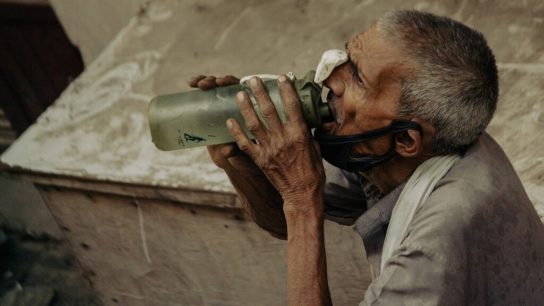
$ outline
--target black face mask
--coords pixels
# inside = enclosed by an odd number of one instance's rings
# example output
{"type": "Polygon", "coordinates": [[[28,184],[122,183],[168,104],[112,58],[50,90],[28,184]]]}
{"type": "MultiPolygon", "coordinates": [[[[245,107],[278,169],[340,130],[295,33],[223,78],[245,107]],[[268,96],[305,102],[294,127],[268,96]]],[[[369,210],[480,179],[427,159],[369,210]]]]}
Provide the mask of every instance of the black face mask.
{"type": "Polygon", "coordinates": [[[417,130],[422,134],[422,129],[420,125],[412,121],[400,120],[392,122],[389,126],[363,133],[354,135],[338,136],[325,134],[319,130],[315,131],[314,136],[320,147],[322,157],[331,164],[342,169],[353,172],[364,171],[368,170],[391,159],[396,153],[393,143],[393,139],[394,135],[400,132],[412,129],[417,130]],[[351,153],[353,145],[383,136],[391,132],[391,147],[387,153],[379,156],[362,154],[352,155],[351,153]]]}

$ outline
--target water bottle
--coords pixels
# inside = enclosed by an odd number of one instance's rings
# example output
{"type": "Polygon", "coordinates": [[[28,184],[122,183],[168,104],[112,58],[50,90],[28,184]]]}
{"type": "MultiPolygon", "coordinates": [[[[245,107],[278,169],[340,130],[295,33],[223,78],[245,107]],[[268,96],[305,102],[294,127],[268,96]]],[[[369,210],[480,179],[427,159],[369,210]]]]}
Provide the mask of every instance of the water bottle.
{"type": "MultiPolygon", "coordinates": [[[[153,142],[158,149],[166,151],[233,142],[234,140],[228,131],[225,123],[228,118],[234,118],[239,122],[248,137],[253,138],[246,128],[235,99],[236,94],[243,89],[248,93],[252,101],[257,114],[266,126],[266,121],[263,120],[256,102],[246,81],[241,84],[219,87],[204,91],[196,90],[166,95],[161,95],[152,99],[149,105],[148,118],[153,142]]],[[[303,116],[309,128],[317,127],[331,116],[328,105],[321,100],[321,86],[314,82],[315,71],[309,71],[303,79],[296,79],[292,81],[301,102],[303,116]]],[[[281,121],[285,122],[284,108],[280,96],[276,79],[262,81],[263,82],[276,108],[281,121]]]]}

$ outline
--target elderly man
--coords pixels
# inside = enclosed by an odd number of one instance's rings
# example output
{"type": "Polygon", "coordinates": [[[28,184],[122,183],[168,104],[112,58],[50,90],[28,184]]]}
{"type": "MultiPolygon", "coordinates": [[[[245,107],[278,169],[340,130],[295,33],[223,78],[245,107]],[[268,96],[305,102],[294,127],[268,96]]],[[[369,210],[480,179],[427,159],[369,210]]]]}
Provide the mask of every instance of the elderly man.
{"type": "MultiPolygon", "coordinates": [[[[250,86],[267,126],[258,119],[247,93],[239,92],[237,100],[247,128],[257,138],[254,143],[243,133],[239,122],[230,119],[225,123],[238,144],[208,147],[213,161],[226,172],[255,222],[276,237],[288,239],[288,301],[290,305],[312,305],[331,304],[327,278],[323,223],[325,217],[344,224],[355,224],[355,228],[362,237],[374,277],[361,304],[407,305],[544,305],[544,229],[513,168],[498,144],[484,132],[496,108],[498,89],[497,71],[493,54],[480,33],[450,19],[416,11],[396,11],[383,16],[367,31],[358,35],[347,44],[348,61],[334,69],[323,85],[330,89],[329,102],[336,120],[318,129],[313,138],[302,118],[299,101],[290,82],[283,75],[278,81],[287,116],[286,122],[281,122],[261,80],[257,78],[250,79],[250,86]],[[323,166],[322,157],[336,167],[323,166]]],[[[216,78],[200,76],[192,80],[191,85],[202,89],[230,84],[237,81],[234,77],[216,78]]]]}

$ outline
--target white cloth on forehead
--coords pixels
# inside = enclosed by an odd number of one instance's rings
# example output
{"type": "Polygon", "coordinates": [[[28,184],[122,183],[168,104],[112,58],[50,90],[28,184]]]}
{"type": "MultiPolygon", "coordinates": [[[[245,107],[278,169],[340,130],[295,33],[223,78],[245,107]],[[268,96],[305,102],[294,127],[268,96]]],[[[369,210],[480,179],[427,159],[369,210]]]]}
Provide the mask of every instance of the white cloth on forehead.
{"type": "MultiPolygon", "coordinates": [[[[321,87],[323,81],[327,79],[332,72],[336,67],[341,65],[347,61],[348,57],[347,53],[343,50],[337,49],[332,49],[324,52],[318,64],[314,78],[314,82],[318,83],[321,87]]],[[[262,79],[276,79],[280,76],[273,74],[257,74],[245,76],[240,79],[240,85],[248,81],[253,77],[259,77],[262,79]]],[[[288,72],[288,76],[292,81],[294,78],[293,72],[288,72]]]]}
{"type": "MultiPolygon", "coordinates": [[[[241,78],[239,82],[241,84],[243,84],[249,81],[251,78],[256,77],[261,78],[259,79],[265,80],[278,79],[279,77],[279,75],[275,74],[255,74],[251,75],[248,75],[241,78]]],[[[291,80],[294,80],[295,78],[293,72],[289,72],[285,75],[291,80]]]]}
{"type": "Polygon", "coordinates": [[[385,239],[382,252],[381,266],[382,273],[386,263],[392,256],[395,250],[399,248],[418,207],[426,200],[434,189],[436,184],[449,170],[456,161],[460,158],[459,155],[447,155],[445,156],[436,156],[427,160],[416,169],[407,182],[400,195],[394,207],[390,220],[385,239]]]}
{"type": "Polygon", "coordinates": [[[347,53],[343,50],[336,49],[332,49],[324,52],[316,69],[316,73],[314,78],[314,82],[322,86],[322,82],[328,78],[336,66],[337,67],[348,61],[348,57],[347,53]]]}

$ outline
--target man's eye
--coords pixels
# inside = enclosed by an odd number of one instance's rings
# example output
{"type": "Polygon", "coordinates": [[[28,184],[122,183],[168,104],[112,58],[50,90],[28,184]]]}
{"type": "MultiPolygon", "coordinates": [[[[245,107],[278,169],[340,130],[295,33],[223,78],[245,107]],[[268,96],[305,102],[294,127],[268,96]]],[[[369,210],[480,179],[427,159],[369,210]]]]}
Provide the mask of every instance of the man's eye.
{"type": "Polygon", "coordinates": [[[353,79],[360,85],[364,87],[365,86],[364,82],[359,74],[357,69],[354,67],[352,71],[353,79]]]}

